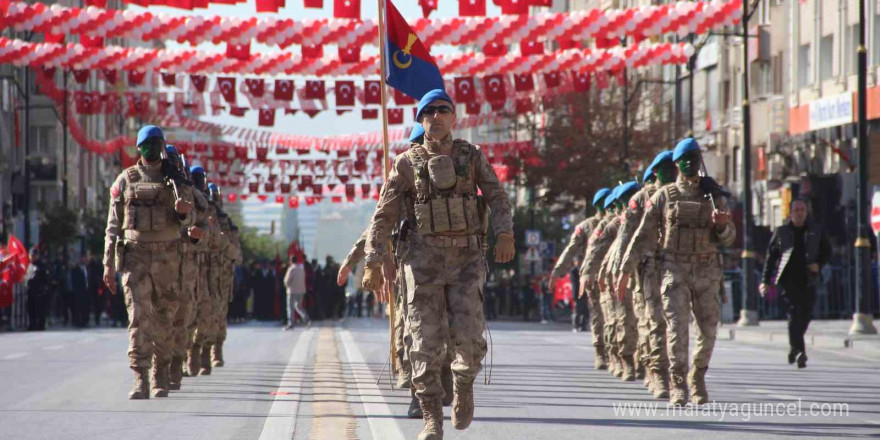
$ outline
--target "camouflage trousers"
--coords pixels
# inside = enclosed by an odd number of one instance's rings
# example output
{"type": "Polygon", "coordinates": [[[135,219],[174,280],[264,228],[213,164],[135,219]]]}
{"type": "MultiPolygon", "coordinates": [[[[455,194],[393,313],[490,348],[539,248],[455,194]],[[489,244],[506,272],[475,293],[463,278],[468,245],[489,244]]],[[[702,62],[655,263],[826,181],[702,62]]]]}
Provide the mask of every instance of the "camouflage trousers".
{"type": "Polygon", "coordinates": [[[421,236],[416,235],[402,261],[407,299],[407,318],[412,340],[410,352],[412,379],[416,394],[421,400],[442,398],[444,393],[441,381],[441,370],[451,351],[454,357],[451,367],[454,376],[458,381],[472,382],[480,371],[487,347],[483,334],[485,323],[483,308],[483,288],[487,273],[487,266],[478,241],[472,237],[467,247],[436,247],[425,244],[421,236]]]}
{"type": "Polygon", "coordinates": [[[217,338],[216,343],[221,344],[226,341],[227,331],[227,318],[229,305],[233,297],[234,281],[234,273],[232,265],[228,262],[221,265],[220,280],[220,289],[222,296],[222,300],[220,304],[220,310],[218,310],[217,325],[217,338]]]}
{"type": "Polygon", "coordinates": [[[411,366],[409,362],[409,351],[408,349],[411,344],[411,338],[409,335],[409,330],[406,325],[406,319],[407,305],[405,289],[402,288],[403,278],[399,270],[398,277],[394,285],[395,305],[395,320],[393,328],[394,330],[395,346],[398,368],[404,375],[407,381],[411,381],[411,366]]]}
{"type": "MultiPolygon", "coordinates": [[[[643,302],[643,315],[646,326],[646,366],[655,371],[666,371],[669,367],[669,359],[667,351],[666,335],[667,327],[664,311],[662,297],[660,293],[660,267],[656,258],[649,258],[642,266],[639,278],[639,288],[642,292],[643,302]]],[[[640,335],[641,331],[641,320],[640,322],[640,335]]]]}
{"type": "Polygon", "coordinates": [[[612,298],[612,293],[607,288],[601,291],[597,287],[596,291],[600,291],[599,297],[601,310],[603,317],[603,328],[602,333],[603,339],[603,343],[607,355],[612,359],[619,355],[619,348],[617,343],[616,312],[614,302],[612,298]]]}
{"type": "Polygon", "coordinates": [[[181,254],[180,273],[180,285],[179,306],[174,318],[172,325],[173,329],[173,342],[174,346],[172,356],[178,358],[185,358],[188,345],[188,324],[193,321],[195,298],[195,291],[197,287],[198,269],[197,257],[195,253],[187,251],[181,254]]]}
{"type": "Polygon", "coordinates": [[[121,275],[121,286],[124,294],[129,320],[129,345],[128,354],[131,368],[151,368],[154,355],[158,363],[170,361],[174,347],[172,324],[178,307],[180,255],[177,242],[169,242],[164,250],[150,250],[140,245],[126,244],[121,275]]]}
{"type": "Polygon", "coordinates": [[[207,275],[207,280],[209,296],[211,303],[211,313],[209,317],[208,330],[208,336],[210,339],[209,343],[216,344],[219,342],[220,330],[220,318],[223,308],[223,303],[225,299],[222,289],[222,265],[218,257],[209,257],[209,263],[207,275]]]}
{"type": "Polygon", "coordinates": [[[687,263],[664,261],[662,267],[663,274],[661,292],[667,324],[667,340],[671,375],[683,377],[688,373],[689,321],[691,309],[696,327],[695,332],[696,338],[692,364],[697,368],[707,368],[715,345],[717,328],[720,317],[719,287],[722,277],[722,270],[719,263],[687,263]]]}
{"type": "Polygon", "coordinates": [[[587,288],[585,293],[588,297],[592,344],[596,348],[604,351],[606,347],[604,337],[604,312],[598,288],[597,287],[587,288]]]}
{"type": "Polygon", "coordinates": [[[198,280],[196,295],[194,319],[190,328],[190,336],[191,344],[194,343],[198,345],[213,344],[213,337],[212,318],[214,314],[213,308],[214,304],[208,284],[208,276],[209,268],[208,259],[206,254],[202,254],[199,265],[198,280]]]}
{"type": "Polygon", "coordinates": [[[619,301],[612,285],[608,288],[613,290],[610,295],[614,316],[615,337],[614,341],[618,348],[618,352],[620,356],[631,356],[635,354],[638,342],[638,322],[634,309],[633,288],[627,288],[626,293],[622,301],[619,301]]]}

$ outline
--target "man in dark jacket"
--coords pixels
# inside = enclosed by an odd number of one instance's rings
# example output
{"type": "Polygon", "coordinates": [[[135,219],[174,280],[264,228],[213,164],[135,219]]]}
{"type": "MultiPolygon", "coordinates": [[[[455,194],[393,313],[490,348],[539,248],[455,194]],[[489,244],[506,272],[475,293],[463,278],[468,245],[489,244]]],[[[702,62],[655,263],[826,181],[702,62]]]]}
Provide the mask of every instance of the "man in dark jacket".
{"type": "Polygon", "coordinates": [[[33,277],[27,282],[27,303],[26,305],[29,317],[28,326],[28,331],[33,331],[37,330],[41,331],[46,329],[46,316],[49,300],[49,296],[52,291],[53,279],[51,270],[45,261],[46,256],[38,251],[31,251],[31,264],[33,267],[33,277]]]}
{"type": "Polygon", "coordinates": [[[88,282],[87,261],[86,256],[82,254],[77,263],[69,268],[69,274],[70,294],[73,299],[73,325],[78,328],[87,328],[89,319],[89,303],[88,282]]]}
{"type": "Polygon", "coordinates": [[[817,286],[820,281],[820,267],[828,262],[831,255],[831,245],[822,228],[818,225],[808,221],[808,208],[806,200],[795,199],[791,202],[789,222],[777,228],[771,238],[764,267],[762,281],[759,287],[761,295],[765,296],[770,286],[779,286],[788,305],[789,318],[788,323],[790,350],[787,361],[791,364],[797,362],[799,368],[806,368],[806,360],[804,336],[812,316],[817,286]]]}
{"type": "Polygon", "coordinates": [[[87,252],[87,257],[88,261],[87,265],[88,279],[88,293],[91,304],[91,310],[94,314],[94,321],[96,326],[100,326],[100,320],[102,313],[108,309],[108,302],[104,295],[101,294],[103,267],[100,261],[97,260],[91,252],[87,252]]]}

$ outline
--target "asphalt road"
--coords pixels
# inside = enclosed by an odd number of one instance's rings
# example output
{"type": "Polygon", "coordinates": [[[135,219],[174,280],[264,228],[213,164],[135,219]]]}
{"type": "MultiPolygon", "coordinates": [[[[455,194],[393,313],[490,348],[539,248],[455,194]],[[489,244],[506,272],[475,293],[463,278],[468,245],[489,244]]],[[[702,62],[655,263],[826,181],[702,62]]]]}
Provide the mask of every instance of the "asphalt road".
{"type": "MultiPolygon", "coordinates": [[[[253,324],[231,326],[225,353],[227,365],[210,376],[185,378],[183,389],[166,398],[132,402],[126,399],[133,377],[126,360],[127,337],[123,329],[101,329],[0,334],[0,439],[123,439],[127,440],[190,439],[271,439],[386,440],[415,439],[422,422],[405,418],[409,391],[390,389],[387,372],[376,386],[387,357],[387,323],[366,317],[283,332],[276,326],[253,324]]],[[[447,408],[446,439],[674,439],[843,438],[880,438],[880,360],[875,355],[851,350],[812,350],[808,369],[798,370],[784,363],[785,352],[777,346],[719,340],[707,380],[715,405],[670,412],[664,402],[652,399],[639,383],[624,383],[605,372],[593,370],[589,334],[571,334],[565,326],[493,322],[491,385],[485,386],[483,373],[476,388],[476,420],[467,432],[452,429],[447,408]]]]}

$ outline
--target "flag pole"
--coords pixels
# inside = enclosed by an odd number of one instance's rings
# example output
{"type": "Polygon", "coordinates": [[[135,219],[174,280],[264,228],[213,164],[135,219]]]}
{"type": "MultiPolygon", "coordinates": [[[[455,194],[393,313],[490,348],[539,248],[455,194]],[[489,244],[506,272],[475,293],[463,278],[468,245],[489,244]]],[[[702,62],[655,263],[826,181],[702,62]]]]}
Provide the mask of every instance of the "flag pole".
{"type": "MultiPolygon", "coordinates": [[[[380,85],[381,109],[383,152],[383,176],[384,182],[387,182],[390,171],[389,142],[387,114],[386,58],[387,54],[385,53],[386,43],[386,36],[385,9],[384,0],[377,0],[378,8],[378,24],[380,59],[380,85]]],[[[389,357],[391,361],[391,375],[397,369],[397,363],[394,331],[395,317],[395,301],[393,287],[388,299],[389,311],[389,357]]]]}

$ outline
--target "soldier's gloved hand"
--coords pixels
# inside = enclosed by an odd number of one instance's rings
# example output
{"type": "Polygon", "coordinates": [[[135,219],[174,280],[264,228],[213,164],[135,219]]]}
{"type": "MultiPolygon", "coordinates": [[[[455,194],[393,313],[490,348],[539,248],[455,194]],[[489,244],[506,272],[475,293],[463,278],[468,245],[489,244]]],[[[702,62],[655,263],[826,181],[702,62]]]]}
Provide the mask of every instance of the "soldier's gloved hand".
{"type": "Polygon", "coordinates": [[[617,282],[616,290],[617,292],[617,296],[619,301],[623,301],[630,279],[629,273],[622,272],[617,282]]]}
{"type": "Polygon", "coordinates": [[[515,251],[514,238],[511,232],[501,232],[496,237],[496,244],[494,250],[495,258],[495,262],[500,263],[506,263],[512,260],[515,255],[515,251]]]}
{"type": "Polygon", "coordinates": [[[397,273],[397,268],[393,258],[389,255],[382,264],[382,268],[384,281],[384,287],[379,295],[381,299],[380,300],[387,303],[393,294],[393,285],[396,279],[397,273]]]}
{"type": "Polygon", "coordinates": [[[726,211],[715,210],[712,214],[712,221],[715,227],[720,230],[725,228],[730,219],[730,213],[726,211]]]}
{"type": "Polygon", "coordinates": [[[108,289],[112,295],[116,295],[116,288],[115,269],[111,266],[104,266],[103,281],[105,285],[108,289]]]}
{"type": "Polygon", "coordinates": [[[346,284],[349,275],[351,271],[351,267],[346,265],[347,266],[341,266],[338,272],[337,279],[337,285],[342,286],[346,284]]]}
{"type": "Polygon", "coordinates": [[[201,227],[193,226],[188,229],[187,233],[188,233],[189,237],[195,240],[201,240],[204,236],[204,231],[201,227]]]}
{"type": "Polygon", "coordinates": [[[384,283],[384,279],[382,275],[382,271],[378,264],[375,266],[369,265],[365,268],[363,280],[363,287],[377,295],[379,295],[382,289],[384,283]]]}
{"type": "Polygon", "coordinates": [[[193,205],[191,203],[181,199],[178,199],[175,203],[175,211],[179,214],[184,215],[188,214],[191,210],[193,205]]]}

